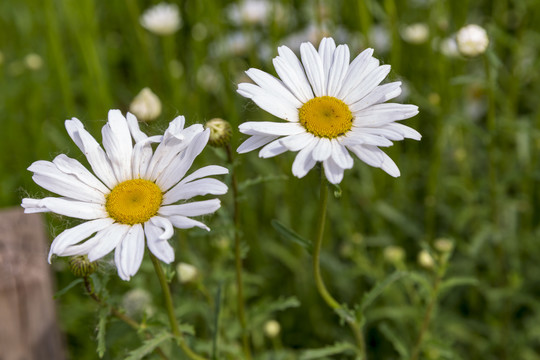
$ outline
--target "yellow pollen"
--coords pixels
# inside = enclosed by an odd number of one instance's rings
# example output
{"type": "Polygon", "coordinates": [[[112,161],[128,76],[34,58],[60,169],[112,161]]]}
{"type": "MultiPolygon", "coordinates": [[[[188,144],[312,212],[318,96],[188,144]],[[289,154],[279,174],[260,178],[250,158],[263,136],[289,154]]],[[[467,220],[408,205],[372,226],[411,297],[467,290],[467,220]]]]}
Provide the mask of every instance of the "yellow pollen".
{"type": "Polygon", "coordinates": [[[111,192],[107,195],[105,207],[110,217],[120,223],[125,224],[132,225],[145,222],[155,215],[158,211],[162,203],[163,195],[160,188],[154,183],[150,181],[141,179],[134,179],[125,181],[120,183],[113,188],[111,192]]]}
{"type": "Polygon", "coordinates": [[[334,138],[341,136],[348,132],[352,128],[353,117],[349,107],[342,101],[334,97],[326,96],[312,98],[302,106],[299,111],[299,118],[300,122],[307,131],[319,137],[334,138]]]}

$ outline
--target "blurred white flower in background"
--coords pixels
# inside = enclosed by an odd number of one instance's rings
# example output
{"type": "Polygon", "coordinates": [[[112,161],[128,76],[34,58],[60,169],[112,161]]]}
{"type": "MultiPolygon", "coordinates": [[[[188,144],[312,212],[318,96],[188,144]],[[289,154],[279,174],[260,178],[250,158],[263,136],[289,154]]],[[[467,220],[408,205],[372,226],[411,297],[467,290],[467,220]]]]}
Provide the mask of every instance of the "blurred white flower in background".
{"type": "Polygon", "coordinates": [[[176,268],[178,279],[182,284],[188,283],[194,281],[198,276],[198,269],[194,266],[190,264],[182,262],[178,264],[176,268]]]}
{"type": "Polygon", "coordinates": [[[407,25],[401,29],[401,36],[403,39],[405,41],[412,44],[422,44],[426,42],[429,37],[429,28],[427,24],[423,23],[414,23],[416,24],[407,25]]]}
{"type": "Polygon", "coordinates": [[[128,316],[138,318],[142,317],[145,313],[150,314],[154,311],[151,307],[151,302],[152,298],[149,292],[143,289],[136,288],[127,292],[124,296],[122,302],[122,306],[128,316]]]}
{"type": "Polygon", "coordinates": [[[418,256],[417,260],[420,265],[421,266],[427,269],[430,269],[434,267],[435,263],[435,262],[433,258],[429,252],[425,250],[421,250],[418,256]]]}
{"type": "Polygon", "coordinates": [[[133,113],[139,120],[144,122],[149,121],[155,120],[161,113],[162,109],[162,105],[160,100],[156,94],[152,92],[151,88],[145,87],[135,97],[131,103],[129,108],[131,113],[133,113]]]}
{"type": "Polygon", "coordinates": [[[450,58],[454,58],[459,56],[460,54],[457,43],[455,39],[455,37],[449,37],[441,40],[439,44],[439,49],[442,54],[450,58]]]}
{"type": "Polygon", "coordinates": [[[489,39],[486,30],[480,26],[475,24],[471,24],[464,27],[459,30],[456,36],[457,44],[459,50],[462,55],[472,57],[477,56],[485,52],[489,44],[489,39]]]}
{"type": "Polygon", "coordinates": [[[41,56],[35,53],[31,53],[27,55],[26,55],[24,59],[24,62],[27,67],[31,70],[39,70],[43,65],[43,60],[41,56]]]}
{"type": "Polygon", "coordinates": [[[214,55],[218,57],[241,56],[247,54],[254,45],[253,41],[253,37],[248,36],[243,32],[238,31],[229,33],[215,42],[211,44],[210,50],[214,55]]]}
{"type": "Polygon", "coordinates": [[[387,28],[381,25],[375,25],[370,28],[369,32],[368,37],[369,42],[372,47],[376,48],[379,53],[386,53],[390,50],[391,46],[391,38],[387,28]]]}
{"type": "Polygon", "coordinates": [[[140,22],[143,27],[152,32],[159,35],[170,35],[176,32],[181,26],[181,19],[178,7],[176,4],[170,4],[162,2],[148,9],[141,15],[140,22]]]}
{"type": "Polygon", "coordinates": [[[281,327],[279,322],[275,320],[271,319],[273,320],[268,320],[264,325],[264,332],[266,336],[270,338],[274,338],[278,336],[281,330],[281,327]]]}
{"type": "Polygon", "coordinates": [[[273,3],[266,0],[245,0],[238,3],[234,3],[228,6],[227,11],[227,15],[230,21],[235,25],[250,24],[252,25],[257,24],[263,25],[267,23],[270,16],[274,10],[273,7],[274,7],[273,3]]]}

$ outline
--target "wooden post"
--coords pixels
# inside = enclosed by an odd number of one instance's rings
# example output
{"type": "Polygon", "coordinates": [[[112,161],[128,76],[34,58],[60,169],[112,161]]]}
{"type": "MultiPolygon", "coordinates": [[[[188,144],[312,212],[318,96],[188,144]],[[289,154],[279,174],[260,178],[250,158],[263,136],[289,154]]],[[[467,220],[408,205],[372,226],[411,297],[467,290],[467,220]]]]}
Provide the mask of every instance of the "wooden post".
{"type": "Polygon", "coordinates": [[[41,214],[24,214],[20,207],[0,211],[0,360],[62,360],[66,358],[61,335],[58,327],[53,296],[53,285],[50,268],[46,261],[48,245],[41,214]]]}

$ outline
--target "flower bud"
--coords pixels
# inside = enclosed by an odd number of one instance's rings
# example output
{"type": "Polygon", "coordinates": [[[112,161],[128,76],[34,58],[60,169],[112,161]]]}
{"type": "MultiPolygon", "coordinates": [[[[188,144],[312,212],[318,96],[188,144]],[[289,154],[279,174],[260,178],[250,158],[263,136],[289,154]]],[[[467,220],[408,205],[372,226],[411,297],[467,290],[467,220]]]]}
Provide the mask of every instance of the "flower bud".
{"type": "Polygon", "coordinates": [[[137,288],[129,291],[124,296],[122,301],[122,305],[125,310],[127,315],[133,317],[137,318],[142,316],[146,312],[150,312],[151,299],[151,295],[147,291],[142,289],[137,288]]]}
{"type": "Polygon", "coordinates": [[[429,252],[425,250],[422,250],[418,255],[418,263],[423,267],[427,269],[430,269],[434,267],[435,262],[433,258],[429,252]]]}
{"type": "Polygon", "coordinates": [[[454,246],[452,240],[444,238],[440,238],[435,241],[434,246],[436,249],[442,253],[448,253],[452,251],[454,246]]]}
{"type": "Polygon", "coordinates": [[[383,255],[385,260],[388,262],[393,264],[400,263],[404,260],[405,256],[405,252],[404,249],[398,246],[387,246],[384,250],[383,255]]]}
{"type": "Polygon", "coordinates": [[[86,277],[90,275],[96,271],[98,267],[98,263],[89,261],[87,255],[81,255],[75,256],[70,258],[69,262],[69,266],[70,270],[75,276],[80,277],[86,277]]]}
{"type": "Polygon", "coordinates": [[[130,105],[130,112],[136,116],[138,120],[143,122],[155,120],[161,113],[162,107],[161,102],[155,93],[152,92],[152,90],[145,86],[133,100],[130,105]]]}
{"type": "Polygon", "coordinates": [[[195,280],[198,276],[198,271],[196,267],[190,264],[184,263],[179,263],[176,268],[179,281],[183,284],[191,282],[195,280]]]}
{"type": "Polygon", "coordinates": [[[210,129],[210,133],[209,144],[215,147],[221,147],[227,145],[230,141],[232,134],[232,130],[231,125],[227,121],[220,118],[214,118],[205,123],[205,127],[210,129]]]}
{"type": "Polygon", "coordinates": [[[178,7],[176,4],[170,4],[162,2],[146,10],[142,15],[140,19],[141,25],[148,30],[158,35],[170,35],[176,32],[181,26],[181,20],[178,7]]]}
{"type": "Polygon", "coordinates": [[[278,336],[281,330],[281,327],[278,321],[274,320],[268,320],[264,325],[264,332],[268,338],[274,338],[278,336]]]}
{"type": "Polygon", "coordinates": [[[462,55],[472,57],[477,56],[485,52],[489,44],[489,39],[485,30],[485,29],[478,25],[471,24],[464,27],[459,30],[456,36],[457,45],[459,50],[462,55]]]}
{"type": "Polygon", "coordinates": [[[41,56],[35,53],[31,53],[27,55],[26,55],[24,59],[25,65],[31,70],[39,70],[43,65],[43,60],[41,56]]]}
{"type": "Polygon", "coordinates": [[[429,34],[429,27],[424,23],[416,23],[407,26],[402,29],[401,34],[402,38],[407,42],[413,44],[421,44],[427,41],[429,34]]]}

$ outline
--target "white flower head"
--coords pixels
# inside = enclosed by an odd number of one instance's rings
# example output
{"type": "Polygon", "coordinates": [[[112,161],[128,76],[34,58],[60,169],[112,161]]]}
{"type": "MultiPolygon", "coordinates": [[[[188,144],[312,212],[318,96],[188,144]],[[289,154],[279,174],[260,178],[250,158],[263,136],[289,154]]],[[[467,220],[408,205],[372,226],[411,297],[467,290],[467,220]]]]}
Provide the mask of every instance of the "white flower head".
{"type": "Polygon", "coordinates": [[[158,35],[170,35],[176,32],[181,26],[181,19],[178,7],[176,4],[170,4],[163,2],[148,9],[141,15],[140,22],[143,27],[152,32],[158,35]]]}
{"type": "Polygon", "coordinates": [[[457,45],[459,50],[463,55],[471,57],[477,56],[485,52],[489,44],[489,39],[486,30],[480,26],[475,24],[471,24],[464,27],[459,30],[456,36],[457,45]]]}
{"type": "Polygon", "coordinates": [[[413,129],[396,122],[418,114],[417,106],[384,102],[401,94],[401,81],[379,85],[391,70],[389,65],[379,65],[379,61],[372,57],[373,49],[366,49],[349,64],[349,49],[347,45],[336,46],[333,38],[323,38],[318,50],[308,41],[300,46],[301,60],[285,45],[278,48],[279,55],[272,61],[280,79],[257,69],[249,69],[246,73],[256,84],[242,83],[238,85],[238,93],[253,100],[260,108],[287,122],[245,122],[239,126],[240,132],[252,136],[238,147],[238,153],[245,153],[262,147],[258,156],[265,158],[272,157],[288,151],[298,152],[292,167],[293,174],[300,178],[306,175],[317,162],[322,162],[327,179],[334,184],[340,183],[345,169],[353,168],[353,160],[349,151],[371,166],[378,167],[395,177],[401,175],[393,160],[378,148],[391,146],[392,142],[410,138],[419,140],[422,136],[413,129]]]}
{"type": "Polygon", "coordinates": [[[187,283],[192,282],[198,277],[199,273],[198,274],[198,269],[194,266],[190,264],[182,262],[178,264],[176,269],[179,281],[183,284],[187,283]]]}
{"type": "Polygon", "coordinates": [[[131,103],[129,108],[130,112],[134,114],[139,120],[144,122],[149,121],[155,120],[161,113],[162,109],[162,105],[160,100],[156,94],[149,88],[145,87],[137,94],[131,103]]]}
{"type": "Polygon", "coordinates": [[[249,24],[266,24],[273,10],[273,3],[266,0],[243,0],[238,4],[234,3],[229,6],[227,10],[229,19],[236,25],[249,24]]]}
{"type": "Polygon", "coordinates": [[[96,261],[115,249],[114,260],[120,277],[126,281],[137,272],[142,262],[145,246],[162,262],[171,263],[175,258],[174,250],[168,242],[174,232],[174,227],[181,229],[197,227],[209,230],[206,225],[189,217],[213,213],[220,207],[220,201],[216,199],[190,202],[182,202],[196,196],[209,194],[220,195],[227,192],[227,186],[218,180],[204,177],[229,173],[225,167],[211,165],[201,168],[185,176],[197,156],[202,152],[208,141],[210,130],[204,130],[202,125],[197,124],[184,128],[185,119],[181,115],[172,121],[163,136],[148,136],[140,130],[137,119],[129,112],[126,119],[119,110],[109,110],[107,125],[102,128],[104,150],[84,128],[83,124],[77,119],[66,120],[65,125],[70,137],[85,155],[93,171],[86,169],[79,161],[62,154],[51,161],[36,161],[27,169],[34,173],[33,180],[43,188],[61,196],[38,199],[24,198],[22,204],[26,213],[51,212],[86,221],[74,227],[64,231],[54,239],[49,252],[49,263],[53,255],[64,256],[87,255],[89,261],[96,261]],[[158,146],[153,150],[152,143],[158,146]]]}
{"type": "Polygon", "coordinates": [[[442,39],[439,45],[440,52],[447,57],[452,58],[458,57],[460,54],[457,43],[455,37],[449,37],[442,39]]]}

